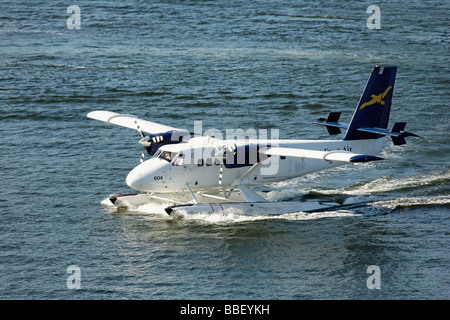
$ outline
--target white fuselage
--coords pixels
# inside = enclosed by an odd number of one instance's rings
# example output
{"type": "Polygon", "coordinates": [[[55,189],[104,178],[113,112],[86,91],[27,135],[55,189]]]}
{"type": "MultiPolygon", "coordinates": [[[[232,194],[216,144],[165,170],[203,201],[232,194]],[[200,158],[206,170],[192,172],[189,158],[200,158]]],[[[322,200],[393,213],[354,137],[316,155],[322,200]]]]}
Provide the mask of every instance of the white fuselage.
{"type": "MultiPolygon", "coordinates": [[[[136,167],[128,174],[126,182],[133,189],[146,192],[161,193],[171,193],[178,192],[188,189],[187,185],[194,191],[229,189],[235,188],[239,184],[254,186],[280,181],[339,166],[345,163],[316,159],[272,156],[252,165],[230,168],[226,167],[217,155],[230,145],[237,146],[252,143],[252,141],[238,141],[216,140],[205,137],[191,138],[188,142],[162,146],[152,158],[145,161],[136,167]]],[[[361,153],[374,154],[381,150],[384,138],[379,139],[346,141],[342,140],[325,140],[321,141],[307,140],[270,140],[265,141],[255,140],[254,144],[307,149],[323,151],[340,150],[361,153]]]]}

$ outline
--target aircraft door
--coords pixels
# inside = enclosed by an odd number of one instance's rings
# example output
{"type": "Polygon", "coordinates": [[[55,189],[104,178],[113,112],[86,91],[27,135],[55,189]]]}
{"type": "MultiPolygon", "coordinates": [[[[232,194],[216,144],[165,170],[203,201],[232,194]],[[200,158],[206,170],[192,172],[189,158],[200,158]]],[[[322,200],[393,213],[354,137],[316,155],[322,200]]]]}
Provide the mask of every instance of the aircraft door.
{"type": "Polygon", "coordinates": [[[178,188],[185,188],[186,181],[188,176],[191,169],[189,165],[187,165],[189,162],[184,153],[180,152],[179,154],[174,155],[172,162],[171,160],[170,172],[168,175],[168,180],[171,186],[178,188]]]}

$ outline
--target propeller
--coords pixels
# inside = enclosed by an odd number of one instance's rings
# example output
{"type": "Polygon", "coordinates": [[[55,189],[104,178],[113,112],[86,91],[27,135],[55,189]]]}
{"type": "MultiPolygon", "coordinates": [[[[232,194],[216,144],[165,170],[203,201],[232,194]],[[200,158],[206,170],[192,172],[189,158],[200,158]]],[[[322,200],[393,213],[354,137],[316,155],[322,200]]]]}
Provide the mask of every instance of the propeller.
{"type": "Polygon", "coordinates": [[[140,162],[141,164],[144,160],[146,150],[151,157],[158,149],[161,145],[172,144],[181,143],[185,137],[192,135],[188,131],[179,129],[170,130],[165,132],[157,133],[146,135],[139,126],[138,119],[135,119],[134,122],[137,130],[141,136],[139,142],[144,148],[141,155],[140,162]]]}
{"type": "Polygon", "coordinates": [[[140,161],[140,163],[143,163],[145,155],[145,152],[148,147],[150,147],[151,141],[150,143],[150,138],[149,136],[145,136],[144,132],[141,129],[137,121],[135,119],[135,123],[137,130],[141,136],[142,137],[139,141],[139,145],[140,143],[144,148],[141,154],[140,161]]]}

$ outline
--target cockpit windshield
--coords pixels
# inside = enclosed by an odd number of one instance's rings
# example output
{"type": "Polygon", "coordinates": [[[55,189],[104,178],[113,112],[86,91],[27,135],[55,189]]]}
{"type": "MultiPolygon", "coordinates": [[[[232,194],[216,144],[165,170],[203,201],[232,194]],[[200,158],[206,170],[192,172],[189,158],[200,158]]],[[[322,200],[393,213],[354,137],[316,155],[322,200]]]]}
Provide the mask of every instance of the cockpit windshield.
{"type": "Polygon", "coordinates": [[[160,149],[158,150],[154,153],[153,158],[159,158],[162,152],[162,150],[160,149]]]}
{"type": "Polygon", "coordinates": [[[170,162],[176,157],[177,153],[168,151],[160,150],[159,150],[155,153],[154,158],[160,158],[169,162],[170,162]]]}

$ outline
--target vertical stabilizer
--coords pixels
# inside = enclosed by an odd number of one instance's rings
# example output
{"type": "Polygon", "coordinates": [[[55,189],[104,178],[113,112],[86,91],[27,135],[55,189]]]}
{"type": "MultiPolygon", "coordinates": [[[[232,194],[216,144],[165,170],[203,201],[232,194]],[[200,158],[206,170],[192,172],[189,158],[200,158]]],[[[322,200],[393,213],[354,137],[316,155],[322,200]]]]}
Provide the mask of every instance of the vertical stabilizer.
{"type": "Polygon", "coordinates": [[[344,140],[375,139],[384,136],[377,133],[361,131],[357,129],[364,128],[376,128],[387,129],[395,80],[397,68],[396,66],[385,66],[380,74],[380,68],[377,64],[373,69],[370,76],[347,130],[344,140]]]}

